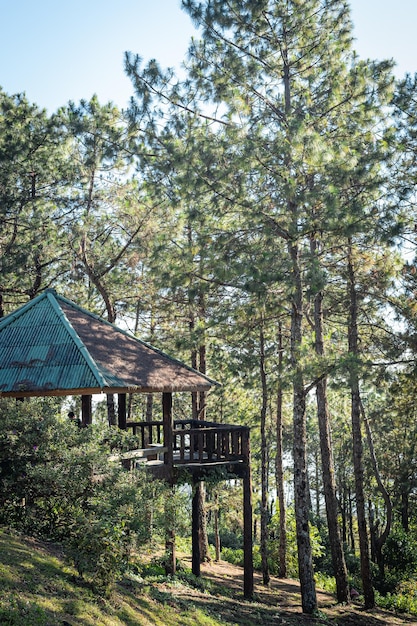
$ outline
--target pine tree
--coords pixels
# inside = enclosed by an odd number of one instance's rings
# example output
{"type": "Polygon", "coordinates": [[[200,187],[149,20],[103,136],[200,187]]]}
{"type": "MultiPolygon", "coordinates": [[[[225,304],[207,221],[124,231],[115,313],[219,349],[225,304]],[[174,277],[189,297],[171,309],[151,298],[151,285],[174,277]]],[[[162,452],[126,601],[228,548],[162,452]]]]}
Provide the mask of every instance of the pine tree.
{"type": "Polygon", "coordinates": [[[9,95],[0,91],[0,313],[0,317],[53,283],[62,271],[60,261],[67,255],[57,220],[61,198],[61,189],[66,180],[66,138],[59,116],[48,117],[45,111],[30,103],[24,94],[9,95]]]}
{"type": "MultiPolygon", "coordinates": [[[[306,315],[309,293],[327,290],[328,268],[321,272],[325,282],[318,289],[311,278],[316,263],[327,265],[339,238],[362,228],[372,192],[378,189],[382,179],[374,167],[380,155],[375,129],[383,126],[383,107],[387,102],[392,81],[389,63],[359,62],[351,47],[351,27],[347,3],[341,0],[297,2],[262,0],[247,2],[211,0],[204,2],[185,0],[182,5],[201,29],[202,38],[190,46],[187,83],[172,82],[172,75],[162,74],[154,62],[142,70],[138,58],[127,57],[127,68],[142,102],[141,115],[155,102],[162,117],[176,108],[184,116],[198,116],[206,121],[207,133],[214,137],[210,165],[204,161],[197,170],[199,177],[198,190],[205,188],[211,210],[223,217],[222,226],[229,236],[231,268],[241,267],[241,284],[251,285],[253,293],[285,281],[286,305],[290,315],[290,357],[293,389],[294,479],[299,565],[303,611],[314,613],[316,601],[308,523],[310,513],[307,468],[306,395],[323,379],[323,369],[312,372],[305,364],[305,338],[310,335],[306,315]],[[312,237],[322,241],[320,254],[316,259],[309,251],[312,237]],[[251,255],[241,253],[251,246],[256,261],[250,265],[244,263],[251,255]]],[[[346,601],[347,588],[345,570],[335,565],[335,571],[341,572],[340,599],[346,601]]]]}

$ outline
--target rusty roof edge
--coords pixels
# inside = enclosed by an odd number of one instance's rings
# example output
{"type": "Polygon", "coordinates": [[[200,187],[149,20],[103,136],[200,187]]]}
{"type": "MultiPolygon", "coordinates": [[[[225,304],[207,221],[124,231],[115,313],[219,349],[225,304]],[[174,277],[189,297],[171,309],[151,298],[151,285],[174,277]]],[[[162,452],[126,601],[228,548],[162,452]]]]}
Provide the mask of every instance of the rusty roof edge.
{"type": "Polygon", "coordinates": [[[54,290],[46,290],[46,295],[55,312],[62,320],[66,329],[80,351],[98,384],[101,390],[102,389],[109,386],[107,382],[100,372],[94,360],[90,354],[87,348],[76,332],[65,314],[59,305],[57,299],[61,298],[59,297],[54,290]]]}
{"type": "Polygon", "coordinates": [[[140,339],[131,333],[122,329],[119,327],[102,318],[98,315],[91,312],[78,305],[65,297],[58,294],[53,290],[49,290],[54,296],[57,301],[61,300],[70,306],[75,308],[83,313],[92,317],[98,321],[107,325],[128,337],[143,345],[171,361],[202,377],[212,386],[222,387],[222,384],[193,368],[180,360],[175,358],[150,344],[140,339]]]}

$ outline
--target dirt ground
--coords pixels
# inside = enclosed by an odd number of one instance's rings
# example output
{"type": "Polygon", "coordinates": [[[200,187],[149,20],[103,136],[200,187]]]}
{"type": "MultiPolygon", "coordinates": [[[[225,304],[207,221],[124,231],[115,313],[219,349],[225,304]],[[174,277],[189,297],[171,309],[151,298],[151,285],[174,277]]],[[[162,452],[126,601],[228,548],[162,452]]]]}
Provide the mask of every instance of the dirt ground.
{"type": "Polygon", "coordinates": [[[243,569],[222,561],[202,565],[202,577],[210,582],[210,593],[206,593],[184,586],[176,587],[173,593],[176,602],[191,603],[215,616],[226,624],[241,626],[391,626],[417,626],[417,618],[409,618],[378,609],[366,612],[359,603],[346,606],[337,605],[333,596],[325,592],[317,591],[319,614],[313,618],[302,614],[300,604],[300,590],[298,581],[290,579],[280,579],[272,577],[270,587],[263,587],[260,573],[255,573],[254,588],[255,586],[254,600],[250,602],[243,599],[243,569]]]}

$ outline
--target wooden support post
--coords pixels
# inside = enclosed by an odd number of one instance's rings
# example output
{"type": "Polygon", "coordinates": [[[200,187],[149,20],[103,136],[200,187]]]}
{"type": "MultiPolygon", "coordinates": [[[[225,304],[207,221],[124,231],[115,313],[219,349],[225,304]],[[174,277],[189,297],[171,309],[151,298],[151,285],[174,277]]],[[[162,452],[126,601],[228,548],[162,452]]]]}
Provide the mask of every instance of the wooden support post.
{"type": "Polygon", "coordinates": [[[126,394],[120,394],[119,392],[118,397],[118,427],[121,429],[126,430],[127,426],[126,425],[126,394]]]}
{"type": "Polygon", "coordinates": [[[193,484],[192,511],[192,573],[196,576],[201,576],[200,560],[201,556],[200,552],[199,521],[199,498],[198,481],[194,481],[193,484]]]}
{"type": "Polygon", "coordinates": [[[250,460],[250,452],[249,429],[243,433],[243,447],[246,467],[243,482],[243,493],[244,537],[244,597],[250,600],[253,596],[254,585],[253,578],[253,562],[252,515],[252,486],[250,460]]]}
{"type": "MultiPolygon", "coordinates": [[[[168,448],[164,455],[164,461],[167,471],[166,476],[172,491],[172,497],[174,488],[173,463],[173,427],[172,404],[172,393],[163,393],[162,399],[164,447],[168,448]]],[[[165,507],[166,520],[165,518],[166,532],[165,546],[166,548],[166,561],[165,568],[166,574],[175,574],[176,570],[176,565],[175,526],[174,522],[175,510],[173,502],[173,497],[166,500],[165,507]]]]}
{"type": "Polygon", "coordinates": [[[82,426],[86,426],[92,423],[92,395],[82,395],[81,399],[82,419],[82,426]]]}

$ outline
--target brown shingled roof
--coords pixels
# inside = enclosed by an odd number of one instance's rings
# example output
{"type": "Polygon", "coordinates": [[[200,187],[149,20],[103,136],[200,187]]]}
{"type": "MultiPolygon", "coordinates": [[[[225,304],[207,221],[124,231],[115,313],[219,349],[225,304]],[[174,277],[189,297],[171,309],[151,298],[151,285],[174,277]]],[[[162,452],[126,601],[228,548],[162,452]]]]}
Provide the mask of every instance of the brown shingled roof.
{"type": "Polygon", "coordinates": [[[0,321],[0,396],[69,395],[102,393],[200,391],[207,390],[218,383],[113,325],[50,290],[42,294],[0,321]]]}

